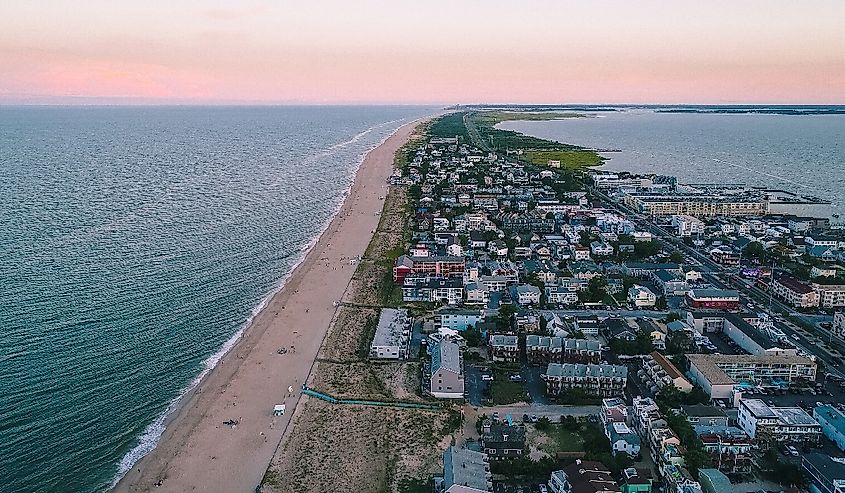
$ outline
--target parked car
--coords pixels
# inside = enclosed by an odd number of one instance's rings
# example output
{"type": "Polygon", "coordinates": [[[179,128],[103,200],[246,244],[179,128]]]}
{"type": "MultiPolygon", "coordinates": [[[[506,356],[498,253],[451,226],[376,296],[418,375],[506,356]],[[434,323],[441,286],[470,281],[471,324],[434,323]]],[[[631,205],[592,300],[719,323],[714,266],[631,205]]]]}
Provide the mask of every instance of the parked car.
{"type": "Polygon", "coordinates": [[[481,377],[482,381],[493,381],[494,379],[493,375],[487,374],[482,374],[481,377]]]}
{"type": "Polygon", "coordinates": [[[523,414],[522,419],[523,423],[527,423],[530,422],[530,418],[528,414],[523,414]]]}
{"type": "Polygon", "coordinates": [[[537,423],[539,419],[537,415],[533,414],[532,414],[530,418],[532,423],[537,423]]]}
{"type": "Polygon", "coordinates": [[[546,485],[541,483],[540,485],[539,483],[539,492],[542,493],[548,493],[548,489],[547,489],[546,485]]]}
{"type": "Polygon", "coordinates": [[[514,375],[510,375],[509,379],[513,382],[518,382],[522,381],[522,376],[518,374],[512,374],[514,375]]]}
{"type": "Polygon", "coordinates": [[[798,450],[793,446],[791,445],[789,445],[786,447],[789,454],[794,457],[798,457],[800,455],[798,450]]]}

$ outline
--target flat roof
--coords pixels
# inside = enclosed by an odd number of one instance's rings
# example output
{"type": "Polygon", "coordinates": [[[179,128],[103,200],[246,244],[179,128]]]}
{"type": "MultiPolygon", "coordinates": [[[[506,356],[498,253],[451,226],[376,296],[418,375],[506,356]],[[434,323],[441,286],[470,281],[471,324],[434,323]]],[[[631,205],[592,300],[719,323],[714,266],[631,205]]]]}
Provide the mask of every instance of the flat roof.
{"type": "Polygon", "coordinates": [[[716,299],[734,299],[739,300],[739,293],[737,290],[719,289],[693,289],[689,291],[689,296],[693,299],[711,298],[716,299]]]}
{"type": "Polygon", "coordinates": [[[845,416],[841,411],[830,405],[823,405],[815,408],[813,412],[815,418],[816,417],[822,419],[828,423],[841,434],[845,434],[845,416]]]}
{"type": "Polygon", "coordinates": [[[468,486],[483,491],[488,491],[488,480],[489,474],[487,471],[488,464],[485,460],[485,454],[467,449],[458,448],[454,446],[451,446],[443,452],[444,466],[444,480],[446,483],[447,489],[453,485],[459,485],[468,486]]]}
{"type": "Polygon", "coordinates": [[[377,328],[372,342],[372,346],[403,346],[406,339],[411,335],[405,333],[408,321],[407,317],[408,313],[407,310],[401,309],[383,308],[380,313],[377,328]]]}

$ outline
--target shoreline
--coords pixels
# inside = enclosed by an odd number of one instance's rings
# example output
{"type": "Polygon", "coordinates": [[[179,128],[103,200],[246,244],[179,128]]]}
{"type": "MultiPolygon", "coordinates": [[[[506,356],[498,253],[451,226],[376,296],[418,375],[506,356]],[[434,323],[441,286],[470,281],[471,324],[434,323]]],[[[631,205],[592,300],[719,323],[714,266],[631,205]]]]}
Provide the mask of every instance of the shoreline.
{"type": "MultiPolygon", "coordinates": [[[[260,481],[282,438],[299,401],[301,384],[307,379],[337,307],[332,304],[342,296],[357,266],[352,259],[363,254],[373,234],[360,235],[361,226],[377,226],[387,191],[387,180],[393,169],[395,151],[406,143],[418,125],[430,117],[423,117],[402,125],[361,156],[349,186],[343,192],[343,198],[320,232],[302,249],[303,255],[275,289],[258,304],[243,328],[204,361],[204,368],[180,396],[174,399],[163,414],[145,429],[142,439],[154,425],[164,428],[150,450],[136,460],[122,476],[116,476],[109,491],[146,491],[150,489],[177,491],[196,489],[207,491],[252,490],[260,481]],[[299,294],[309,283],[321,280],[341,281],[343,290],[334,297],[321,290],[315,293],[321,300],[299,294]],[[324,318],[326,312],[332,313],[328,323],[318,324],[308,332],[309,340],[301,341],[302,331],[285,322],[314,322],[324,318]],[[284,416],[272,417],[272,405],[259,405],[256,400],[269,400],[268,394],[279,395],[272,402],[285,403],[288,407],[284,416]],[[287,355],[277,355],[281,336],[300,345],[291,344],[287,355]],[[318,314],[300,305],[286,309],[285,303],[297,304],[304,301],[323,310],[318,314]],[[288,377],[282,382],[253,368],[263,364],[278,377],[288,377]],[[356,252],[346,252],[350,243],[360,243],[361,238],[349,238],[350,234],[364,238],[363,246],[356,252]],[[227,420],[239,421],[235,426],[222,425],[227,420]],[[271,390],[265,380],[277,380],[271,390]],[[212,479],[213,471],[220,473],[221,477],[212,479]],[[243,436],[260,429],[256,436],[243,436]]],[[[124,466],[133,449],[118,464],[124,466]]]]}

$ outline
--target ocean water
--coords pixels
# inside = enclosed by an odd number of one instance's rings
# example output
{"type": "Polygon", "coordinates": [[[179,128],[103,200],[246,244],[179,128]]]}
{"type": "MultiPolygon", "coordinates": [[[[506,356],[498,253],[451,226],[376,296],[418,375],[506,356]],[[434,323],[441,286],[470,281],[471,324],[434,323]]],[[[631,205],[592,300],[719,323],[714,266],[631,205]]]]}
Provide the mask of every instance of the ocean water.
{"type": "Polygon", "coordinates": [[[278,288],[343,200],[362,156],[403,123],[431,112],[422,107],[0,107],[0,374],[0,489],[4,492],[101,492],[157,441],[167,408],[207,370],[236,338],[268,295],[278,288]]]}
{"type": "Polygon", "coordinates": [[[642,109],[625,111],[597,113],[595,118],[577,118],[549,121],[515,121],[500,123],[499,128],[518,131],[534,136],[592,148],[620,150],[603,154],[610,159],[602,169],[674,175],[683,183],[741,183],[751,186],[765,186],[819,197],[832,201],[833,206],[802,211],[808,213],[820,211],[845,215],[845,115],[817,115],[662,113],[642,109]]]}

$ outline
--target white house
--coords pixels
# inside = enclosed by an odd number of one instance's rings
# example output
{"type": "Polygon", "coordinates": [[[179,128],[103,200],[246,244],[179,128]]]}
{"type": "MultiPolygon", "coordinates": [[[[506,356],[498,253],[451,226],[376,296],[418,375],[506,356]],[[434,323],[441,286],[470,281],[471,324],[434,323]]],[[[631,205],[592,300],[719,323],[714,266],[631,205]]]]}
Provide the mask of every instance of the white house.
{"type": "Polygon", "coordinates": [[[632,303],[637,307],[653,307],[656,303],[656,295],[646,287],[639,285],[634,285],[628,290],[627,297],[628,302],[632,303]]]}
{"type": "Polygon", "coordinates": [[[590,248],[592,255],[597,256],[611,256],[614,252],[614,248],[610,244],[603,242],[593,241],[590,248]]]}
{"type": "Polygon", "coordinates": [[[512,287],[512,297],[518,304],[522,305],[539,304],[540,302],[541,292],[539,288],[535,286],[526,284],[523,284],[512,287]]]}

